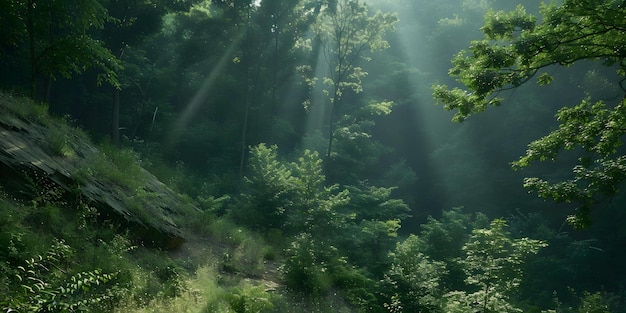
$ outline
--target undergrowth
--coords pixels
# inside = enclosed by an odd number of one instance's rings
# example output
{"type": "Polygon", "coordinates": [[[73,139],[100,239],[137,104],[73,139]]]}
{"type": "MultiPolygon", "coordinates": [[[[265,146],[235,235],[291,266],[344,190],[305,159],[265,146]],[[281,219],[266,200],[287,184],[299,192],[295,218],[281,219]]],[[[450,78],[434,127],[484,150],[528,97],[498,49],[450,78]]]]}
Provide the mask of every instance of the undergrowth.
{"type": "MultiPolygon", "coordinates": [[[[134,299],[137,303],[146,303],[156,298],[163,299],[177,297],[184,288],[183,280],[175,263],[162,253],[133,244],[127,231],[109,221],[99,221],[97,210],[82,201],[69,200],[69,196],[54,188],[53,190],[40,190],[31,194],[30,199],[15,199],[5,193],[0,194],[0,308],[5,312],[15,311],[20,312],[111,312],[130,292],[141,296],[134,299]]],[[[39,188],[52,188],[47,184],[39,188]]]]}
{"type": "MultiPolygon", "coordinates": [[[[175,220],[185,233],[201,238],[213,248],[195,252],[193,263],[153,248],[143,247],[129,228],[118,224],[81,196],[79,185],[96,177],[106,184],[133,191],[134,195],[123,199],[131,211],[148,221],[155,214],[145,209],[147,203],[160,199],[144,189],[145,175],[139,155],[131,149],[120,149],[109,143],[100,144],[98,151],[78,151],[79,141],[88,137],[85,133],[69,125],[68,119],[49,117],[47,107],[0,93],[3,104],[0,113],[45,126],[57,125],[44,135],[48,151],[61,158],[88,157],[73,174],[77,185],[75,190],[67,190],[58,186],[48,177],[32,173],[21,173],[26,184],[19,184],[20,191],[12,186],[10,193],[0,190],[0,309],[4,312],[292,312],[350,312],[338,297],[316,298],[295,296],[280,286],[282,277],[277,267],[287,242],[279,230],[269,230],[264,234],[255,233],[234,223],[222,215],[230,201],[229,196],[215,197],[208,190],[215,189],[203,185],[194,198],[182,196],[184,204],[175,220]],[[267,271],[274,273],[266,278],[267,271]]],[[[179,170],[173,170],[182,181],[184,177],[179,170]]]]}

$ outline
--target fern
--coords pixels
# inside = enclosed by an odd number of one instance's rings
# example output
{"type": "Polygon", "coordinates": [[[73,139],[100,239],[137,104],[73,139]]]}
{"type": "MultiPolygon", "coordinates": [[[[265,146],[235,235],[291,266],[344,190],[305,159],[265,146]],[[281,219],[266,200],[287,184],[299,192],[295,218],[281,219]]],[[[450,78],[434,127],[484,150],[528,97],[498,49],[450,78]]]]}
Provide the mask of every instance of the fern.
{"type": "Polygon", "coordinates": [[[99,270],[86,271],[70,275],[66,274],[61,267],[68,258],[74,251],[62,241],[56,241],[44,256],[38,255],[25,261],[24,266],[17,266],[16,277],[22,289],[21,293],[15,294],[9,302],[2,304],[4,311],[9,312],[13,311],[24,312],[67,312],[86,311],[95,306],[103,304],[107,300],[112,299],[118,294],[115,282],[117,273],[104,273],[99,270]],[[59,275],[59,279],[54,278],[59,275]]]}

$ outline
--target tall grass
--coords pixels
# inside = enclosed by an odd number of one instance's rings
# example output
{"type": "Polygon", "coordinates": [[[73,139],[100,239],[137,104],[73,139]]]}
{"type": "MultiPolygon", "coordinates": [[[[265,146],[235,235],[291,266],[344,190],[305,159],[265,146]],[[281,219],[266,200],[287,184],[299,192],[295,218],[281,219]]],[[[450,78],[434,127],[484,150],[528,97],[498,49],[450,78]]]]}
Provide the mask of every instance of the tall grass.
{"type": "Polygon", "coordinates": [[[207,265],[197,269],[195,273],[185,281],[186,288],[180,295],[174,298],[157,298],[153,299],[144,305],[138,305],[134,293],[127,296],[114,311],[116,313],[161,313],[179,312],[183,313],[190,312],[231,312],[225,298],[228,291],[219,286],[216,279],[219,275],[214,266],[207,265]]]}

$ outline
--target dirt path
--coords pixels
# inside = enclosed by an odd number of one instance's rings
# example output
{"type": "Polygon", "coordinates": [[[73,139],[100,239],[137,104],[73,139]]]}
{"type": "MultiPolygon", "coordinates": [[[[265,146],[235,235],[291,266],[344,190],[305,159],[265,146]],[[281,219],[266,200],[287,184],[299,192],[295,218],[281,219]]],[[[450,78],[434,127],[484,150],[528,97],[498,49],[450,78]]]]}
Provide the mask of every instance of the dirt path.
{"type": "MultiPolygon", "coordinates": [[[[188,236],[185,242],[179,249],[168,252],[169,256],[178,261],[187,271],[191,273],[200,266],[209,265],[216,266],[219,270],[224,261],[224,255],[232,252],[232,248],[226,245],[217,243],[213,240],[209,238],[197,236],[188,236]]],[[[263,260],[264,267],[261,276],[252,276],[239,273],[229,273],[221,271],[223,275],[237,276],[256,285],[264,285],[267,291],[275,291],[281,288],[281,273],[279,269],[281,263],[274,261],[263,260]]]]}

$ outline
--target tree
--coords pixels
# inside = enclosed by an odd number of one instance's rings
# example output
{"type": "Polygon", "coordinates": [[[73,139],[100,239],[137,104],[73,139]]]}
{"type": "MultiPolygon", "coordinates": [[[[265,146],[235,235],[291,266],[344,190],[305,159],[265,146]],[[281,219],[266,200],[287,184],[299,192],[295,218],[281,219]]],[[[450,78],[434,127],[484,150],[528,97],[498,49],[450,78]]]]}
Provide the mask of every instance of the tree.
{"type": "Polygon", "coordinates": [[[47,83],[46,92],[46,100],[48,100],[51,83],[58,76],[69,78],[76,74],[80,74],[91,68],[99,69],[98,83],[107,82],[116,87],[118,86],[117,73],[120,69],[119,61],[103,43],[93,37],[91,31],[104,28],[105,23],[111,19],[105,8],[96,0],[80,1],[54,0],[45,2],[34,0],[22,0],[8,4],[2,3],[0,7],[7,10],[12,17],[6,21],[2,20],[4,37],[9,41],[4,45],[22,48],[23,55],[28,55],[28,60],[30,75],[30,96],[35,98],[37,81],[39,75],[43,76],[47,83]]]}
{"type": "MultiPolygon", "coordinates": [[[[134,52],[129,52],[129,47],[139,51],[138,47],[142,41],[159,30],[161,25],[161,18],[166,12],[165,8],[169,3],[150,1],[134,2],[109,0],[111,1],[102,1],[110,15],[115,18],[115,22],[107,24],[102,35],[107,45],[123,63],[125,68],[127,67],[135,68],[141,66],[141,62],[129,62],[126,57],[134,52]]],[[[121,95],[122,89],[127,89],[131,85],[138,87],[142,99],[138,102],[139,106],[143,106],[148,91],[149,83],[142,88],[136,81],[138,77],[131,77],[132,70],[121,71],[121,81],[119,86],[113,90],[113,106],[111,129],[111,137],[114,144],[118,147],[120,136],[120,123],[121,95]]],[[[144,72],[150,72],[152,69],[145,69],[144,72]]],[[[180,1],[181,5],[189,1],[180,1]]],[[[147,62],[147,57],[143,59],[147,62]]]]}
{"type": "Polygon", "coordinates": [[[339,230],[344,228],[349,215],[340,211],[339,208],[345,207],[350,199],[348,190],[339,190],[339,185],[325,186],[326,180],[322,172],[322,162],[317,152],[304,151],[296,162],[287,162],[279,160],[277,146],[267,146],[263,143],[251,148],[249,166],[249,174],[244,178],[246,193],[242,195],[243,201],[233,212],[236,218],[247,225],[259,229],[267,230],[272,229],[286,229],[290,234],[305,233],[312,235],[316,240],[327,241],[337,240],[339,230]]]}
{"type": "MultiPolygon", "coordinates": [[[[240,148],[239,176],[242,177],[245,166],[247,148],[251,140],[275,142],[274,138],[278,97],[277,92],[280,84],[284,84],[291,75],[295,74],[293,48],[295,42],[308,27],[310,23],[304,16],[301,1],[267,0],[256,4],[252,1],[248,1],[245,14],[245,34],[241,41],[237,58],[241,61],[236,64],[243,76],[237,80],[244,82],[241,93],[245,95],[244,115],[242,125],[240,148]],[[256,138],[251,135],[256,133],[256,138]]],[[[236,8],[238,5],[230,6],[236,8]]]]}
{"type": "Polygon", "coordinates": [[[249,166],[250,170],[249,178],[244,176],[244,181],[248,190],[243,196],[244,200],[242,204],[233,212],[238,220],[248,226],[259,229],[268,230],[273,228],[278,229],[284,227],[288,216],[292,214],[293,203],[295,193],[294,186],[296,182],[291,170],[282,162],[278,160],[277,147],[261,144],[252,148],[249,166]]]}
{"type": "Polygon", "coordinates": [[[295,188],[297,197],[294,203],[295,211],[291,223],[291,227],[305,233],[311,234],[314,238],[323,242],[331,242],[336,241],[340,236],[338,231],[345,229],[346,225],[350,219],[350,213],[341,212],[340,208],[345,207],[350,200],[349,191],[341,188],[338,184],[326,185],[326,178],[323,173],[322,168],[322,161],[317,152],[305,150],[302,155],[296,162],[291,163],[296,179],[295,188]]]}
{"type": "Polygon", "coordinates": [[[294,93],[292,77],[295,73],[296,55],[300,50],[293,48],[295,40],[308,29],[309,22],[305,22],[300,1],[269,0],[256,4],[250,1],[210,1],[206,0],[193,6],[189,11],[168,15],[164,20],[161,36],[166,49],[154,59],[159,60],[165,55],[171,55],[171,61],[167,62],[177,77],[171,79],[177,85],[170,100],[181,115],[166,135],[170,152],[168,156],[174,160],[182,160],[197,171],[231,176],[221,182],[232,182],[232,188],[241,187],[241,175],[245,174],[249,147],[264,142],[270,144],[279,143],[282,150],[286,147],[280,139],[287,138],[296,143],[295,133],[285,121],[275,118],[281,105],[288,105],[290,99],[284,99],[294,93]],[[195,153],[178,154],[182,151],[192,149],[195,153]]]}
{"type": "Polygon", "coordinates": [[[475,290],[474,292],[462,291],[452,291],[445,295],[446,312],[522,312],[511,304],[509,299],[513,291],[517,289],[521,281],[523,265],[527,257],[538,252],[540,248],[547,246],[544,242],[527,238],[511,239],[509,233],[505,231],[506,221],[499,219],[491,221],[489,229],[474,229],[471,236],[462,249],[465,253],[465,258],[461,260],[466,276],[465,282],[475,290]]]}
{"type": "MultiPolygon", "coordinates": [[[[569,66],[584,60],[602,61],[604,65],[613,67],[621,77],[626,76],[626,26],[626,5],[623,1],[611,0],[600,1],[584,0],[569,0],[560,5],[550,4],[541,6],[541,20],[527,13],[521,5],[511,12],[487,12],[482,30],[485,35],[483,40],[472,41],[468,51],[462,51],[452,59],[453,67],[450,71],[467,89],[442,85],[433,86],[434,97],[443,104],[446,110],[456,110],[453,121],[462,121],[475,113],[482,112],[489,106],[497,106],[503,103],[504,91],[515,89],[536,77],[540,85],[548,85],[554,77],[546,72],[554,66],[569,66]]],[[[558,129],[531,143],[525,155],[513,164],[515,169],[526,167],[535,161],[555,160],[565,150],[571,150],[578,155],[578,161],[572,168],[572,177],[553,181],[536,178],[526,178],[524,185],[544,197],[551,198],[559,202],[578,202],[578,209],[567,220],[576,227],[585,227],[590,224],[589,209],[619,192],[618,187],[626,178],[626,157],[619,148],[626,130],[626,104],[624,78],[619,83],[622,93],[622,100],[608,102],[585,99],[578,105],[571,107],[563,107],[556,116],[560,125],[558,129]]]]}
{"type": "Polygon", "coordinates": [[[383,304],[389,312],[438,312],[441,310],[442,282],[442,278],[447,272],[445,264],[440,261],[434,261],[427,255],[421,252],[421,242],[418,237],[414,235],[410,235],[407,239],[397,244],[396,248],[389,254],[393,264],[382,281],[387,290],[385,292],[388,303],[383,304]]]}
{"type": "Polygon", "coordinates": [[[488,218],[481,213],[472,214],[464,213],[462,207],[457,207],[449,210],[443,210],[441,216],[438,220],[429,215],[426,223],[421,225],[420,235],[418,238],[420,242],[420,251],[435,261],[439,261],[445,263],[447,271],[443,276],[442,283],[446,289],[454,290],[464,288],[465,284],[463,280],[463,267],[460,260],[463,253],[462,249],[463,245],[467,242],[472,230],[476,228],[482,228],[488,226],[488,218]]]}
{"type": "MultiPolygon", "coordinates": [[[[369,60],[370,58],[364,55],[366,51],[375,52],[388,48],[389,44],[383,37],[387,32],[392,30],[398,18],[393,14],[385,14],[379,11],[373,16],[369,15],[367,5],[357,0],[330,1],[321,11],[313,28],[315,34],[313,52],[319,51],[320,55],[313,55],[319,59],[323,59],[327,68],[325,76],[321,78],[324,88],[323,93],[329,98],[328,133],[328,145],[326,151],[326,158],[330,160],[338,113],[345,92],[349,90],[355,93],[362,92],[362,79],[367,73],[359,66],[360,60],[369,60]]],[[[308,77],[309,83],[315,83],[317,77],[308,77]]],[[[303,69],[313,72],[313,67],[303,67],[303,69]]]]}

